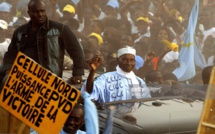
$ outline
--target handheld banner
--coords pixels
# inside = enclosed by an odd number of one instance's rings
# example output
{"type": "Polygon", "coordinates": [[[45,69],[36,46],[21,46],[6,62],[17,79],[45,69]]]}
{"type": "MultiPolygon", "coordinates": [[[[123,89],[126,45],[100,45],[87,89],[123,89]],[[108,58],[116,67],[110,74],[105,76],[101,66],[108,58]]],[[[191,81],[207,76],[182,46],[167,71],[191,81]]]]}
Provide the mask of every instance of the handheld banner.
{"type": "Polygon", "coordinates": [[[76,89],[72,86],[68,84],[54,74],[49,71],[41,66],[25,55],[23,53],[19,52],[13,65],[11,69],[0,96],[0,106],[1,106],[33,129],[42,134],[58,134],[62,128],[66,120],[73,108],[76,102],[80,96],[80,91],[76,89]]]}

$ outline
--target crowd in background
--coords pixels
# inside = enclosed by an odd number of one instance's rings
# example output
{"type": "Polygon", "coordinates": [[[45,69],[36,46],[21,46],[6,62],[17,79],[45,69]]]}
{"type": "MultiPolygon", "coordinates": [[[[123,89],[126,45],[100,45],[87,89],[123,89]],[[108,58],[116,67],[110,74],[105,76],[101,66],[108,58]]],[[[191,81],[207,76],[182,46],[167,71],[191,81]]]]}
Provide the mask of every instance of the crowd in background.
{"type": "MultiPolygon", "coordinates": [[[[47,15],[49,19],[61,22],[70,27],[83,47],[85,55],[85,69],[89,69],[89,60],[96,55],[100,55],[102,58],[102,66],[100,67],[99,72],[115,71],[117,62],[116,59],[117,58],[116,53],[118,49],[127,45],[134,47],[137,51],[135,70],[136,75],[146,80],[146,78],[150,81],[150,72],[159,71],[165,79],[171,78],[177,81],[177,77],[172,73],[179,65],[178,59],[180,54],[180,49],[183,44],[183,36],[186,30],[191,10],[195,1],[193,0],[110,0],[45,0],[47,15]]],[[[202,66],[196,65],[196,76],[188,80],[191,83],[202,83],[201,73],[204,68],[210,66],[214,66],[215,62],[215,29],[214,10],[215,0],[201,0],[200,3],[198,19],[195,35],[195,44],[203,57],[205,62],[202,66]]],[[[30,0],[1,0],[0,9],[0,42],[0,64],[2,63],[2,59],[11,40],[14,29],[29,21],[29,17],[27,13],[27,5],[30,0]]],[[[72,59],[67,55],[65,55],[64,64],[64,69],[71,69],[72,59]]]]}
{"type": "MultiPolygon", "coordinates": [[[[214,9],[215,4],[215,0],[200,0],[198,12],[198,16],[197,25],[195,31],[194,42],[184,43],[185,36],[189,36],[189,34],[185,34],[189,23],[189,19],[195,0],[44,0],[46,7],[46,14],[49,19],[60,22],[68,26],[76,36],[79,43],[82,45],[85,56],[85,69],[89,70],[93,68],[89,65],[94,56],[100,56],[102,63],[96,70],[100,75],[106,72],[115,71],[119,60],[117,62],[117,51],[121,48],[129,46],[135,48],[135,70],[132,78],[138,76],[146,82],[148,88],[155,85],[150,85],[150,83],[162,84],[165,85],[167,81],[172,84],[180,82],[183,83],[189,83],[208,84],[211,71],[215,63],[215,19],[214,9]],[[190,77],[182,81],[173,71],[181,65],[179,61],[181,54],[186,58],[186,54],[181,52],[181,47],[188,48],[192,45],[195,46],[194,54],[190,55],[188,50],[187,59],[194,60],[189,62],[195,62],[195,67],[190,69],[195,70],[195,75],[191,77],[189,73],[185,74],[190,77]],[[192,58],[189,56],[195,56],[192,58]]],[[[29,22],[28,9],[28,4],[29,0],[0,0],[0,65],[2,65],[4,54],[13,38],[13,42],[17,37],[13,33],[16,28],[24,24],[29,22]]],[[[72,70],[73,61],[67,52],[64,57],[64,70],[72,70]]],[[[189,94],[183,91],[183,95],[189,96],[201,96],[203,100],[205,95],[200,92],[193,92],[189,94]]],[[[150,93],[147,97],[156,97],[156,93],[150,93]]],[[[83,121],[84,112],[79,112],[82,114],[81,119],[83,121]]],[[[67,120],[73,122],[73,120],[72,117],[67,120]]],[[[167,96],[175,93],[168,92],[167,96]]],[[[84,123],[77,121],[80,126],[84,123]]],[[[92,106],[87,109],[91,111],[92,106]]],[[[113,126],[110,122],[108,126],[113,126]]],[[[70,124],[66,122],[65,126],[70,124]]],[[[72,111],[71,116],[74,116],[72,111]]]]}

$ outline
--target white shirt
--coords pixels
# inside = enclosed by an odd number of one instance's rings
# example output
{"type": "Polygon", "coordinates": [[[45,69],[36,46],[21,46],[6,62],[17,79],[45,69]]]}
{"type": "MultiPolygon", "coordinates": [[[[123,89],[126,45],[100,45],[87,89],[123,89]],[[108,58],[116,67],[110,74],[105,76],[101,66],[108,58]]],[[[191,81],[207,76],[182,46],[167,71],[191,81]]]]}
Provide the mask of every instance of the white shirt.
{"type": "Polygon", "coordinates": [[[177,52],[171,51],[169,52],[164,56],[162,60],[163,60],[167,63],[171,62],[175,60],[178,60],[179,54],[178,50],[177,52]]]}
{"type": "Polygon", "coordinates": [[[2,64],[4,55],[5,53],[8,49],[8,47],[11,41],[11,39],[7,38],[6,38],[4,42],[0,43],[0,66],[2,64]]]}
{"type": "Polygon", "coordinates": [[[210,56],[207,61],[209,67],[210,66],[214,66],[215,65],[214,60],[215,56],[213,55],[214,56],[210,56]]]}

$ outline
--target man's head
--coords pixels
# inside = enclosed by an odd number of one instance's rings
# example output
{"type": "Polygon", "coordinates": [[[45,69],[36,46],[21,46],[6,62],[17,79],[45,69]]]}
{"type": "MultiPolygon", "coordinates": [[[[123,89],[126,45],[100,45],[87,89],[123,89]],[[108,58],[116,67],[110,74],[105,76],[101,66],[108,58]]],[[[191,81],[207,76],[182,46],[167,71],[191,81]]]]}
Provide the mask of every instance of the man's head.
{"type": "Polygon", "coordinates": [[[145,77],[146,82],[149,83],[153,83],[162,84],[163,82],[163,77],[161,73],[162,72],[156,71],[158,70],[154,70],[149,72],[148,72],[145,77]]]}
{"type": "Polygon", "coordinates": [[[68,4],[71,4],[74,8],[75,6],[76,5],[72,2],[70,1],[72,0],[57,0],[57,4],[60,10],[61,11],[62,11],[64,7],[68,4]]]}
{"type": "Polygon", "coordinates": [[[63,18],[67,19],[71,19],[75,16],[76,10],[75,12],[75,7],[69,4],[68,3],[65,7],[64,5],[63,12],[63,18]]]}
{"type": "Polygon", "coordinates": [[[10,20],[10,17],[11,5],[5,2],[2,2],[0,5],[0,19],[5,20],[7,22],[11,21],[10,20]]]}
{"type": "Polygon", "coordinates": [[[65,132],[73,134],[73,133],[75,134],[80,127],[84,124],[84,110],[82,105],[78,104],[76,104],[74,108],[70,114],[67,120],[64,125],[63,129],[65,132]]]}
{"type": "Polygon", "coordinates": [[[93,32],[100,34],[103,32],[104,28],[104,26],[103,21],[99,20],[92,20],[91,23],[90,27],[90,31],[93,32]]]}
{"type": "Polygon", "coordinates": [[[157,39],[160,41],[165,40],[169,40],[168,33],[168,31],[164,29],[162,29],[158,32],[157,39]]]}
{"type": "Polygon", "coordinates": [[[110,16],[117,17],[117,15],[119,8],[119,4],[117,0],[109,0],[107,3],[106,8],[105,6],[105,11],[104,11],[107,16],[110,16]]]}
{"type": "Polygon", "coordinates": [[[136,20],[135,24],[139,31],[140,32],[146,32],[149,22],[149,18],[147,17],[141,16],[142,17],[138,17],[136,20]]]}
{"type": "Polygon", "coordinates": [[[180,16],[181,18],[180,12],[176,9],[172,9],[169,11],[169,15],[172,20],[180,22],[180,16]]]}
{"type": "Polygon", "coordinates": [[[28,14],[31,19],[32,23],[35,25],[40,25],[44,24],[44,21],[45,23],[47,16],[46,17],[46,12],[45,8],[46,10],[45,3],[42,1],[44,0],[30,0],[29,4],[28,5],[28,14]]]}
{"type": "Polygon", "coordinates": [[[120,45],[122,46],[129,45],[127,46],[132,46],[133,47],[134,46],[134,42],[132,36],[127,34],[123,34],[125,35],[122,35],[120,42],[120,45]]]}
{"type": "Polygon", "coordinates": [[[127,46],[126,47],[119,49],[117,54],[118,58],[118,64],[121,69],[126,72],[131,72],[134,68],[135,64],[135,60],[136,50],[134,48],[127,46]]]}
{"type": "Polygon", "coordinates": [[[212,72],[213,66],[208,66],[204,68],[202,72],[202,76],[203,84],[209,84],[210,80],[210,77],[212,72]]]}

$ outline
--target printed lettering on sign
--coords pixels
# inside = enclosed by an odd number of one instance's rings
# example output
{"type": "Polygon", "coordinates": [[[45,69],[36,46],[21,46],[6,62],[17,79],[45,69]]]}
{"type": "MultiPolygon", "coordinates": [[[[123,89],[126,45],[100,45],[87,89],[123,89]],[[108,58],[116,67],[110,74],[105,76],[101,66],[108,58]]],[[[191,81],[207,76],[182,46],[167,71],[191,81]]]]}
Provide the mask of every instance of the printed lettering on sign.
{"type": "Polygon", "coordinates": [[[66,120],[73,108],[76,102],[80,96],[80,91],[76,89],[72,86],[68,84],[54,74],[42,67],[24,54],[20,52],[19,53],[11,69],[0,96],[0,105],[12,114],[29,126],[38,132],[42,134],[58,134],[62,128],[66,120]],[[55,129],[48,129],[53,128],[55,129]]]}

